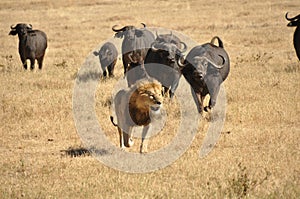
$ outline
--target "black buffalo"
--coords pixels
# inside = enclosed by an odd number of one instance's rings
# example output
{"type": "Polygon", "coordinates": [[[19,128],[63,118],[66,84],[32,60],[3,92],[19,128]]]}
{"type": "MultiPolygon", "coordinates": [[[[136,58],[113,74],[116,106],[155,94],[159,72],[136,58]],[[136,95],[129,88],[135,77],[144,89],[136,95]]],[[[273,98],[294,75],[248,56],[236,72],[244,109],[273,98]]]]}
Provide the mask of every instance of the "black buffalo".
{"type": "Polygon", "coordinates": [[[39,30],[33,30],[31,24],[18,24],[15,26],[11,26],[11,30],[8,35],[14,35],[18,34],[19,40],[19,54],[22,62],[25,69],[27,69],[27,65],[26,60],[29,59],[31,63],[30,69],[34,69],[35,59],[38,61],[39,69],[42,69],[44,56],[45,55],[45,51],[47,47],[47,37],[45,33],[39,30]]]}
{"type": "Polygon", "coordinates": [[[219,37],[215,37],[208,43],[194,47],[188,54],[184,62],[184,63],[179,62],[179,66],[183,67],[182,72],[184,76],[191,86],[196,96],[195,98],[197,106],[199,113],[203,113],[203,109],[206,111],[214,107],[215,106],[221,83],[226,79],[229,73],[230,69],[230,64],[228,55],[224,49],[223,43],[219,37]],[[204,108],[203,103],[204,97],[208,94],[210,94],[210,98],[209,105],[204,108]],[[218,40],[219,45],[217,46],[213,44],[214,40],[218,40]]]}
{"type": "Polygon", "coordinates": [[[99,57],[100,62],[103,73],[103,76],[106,77],[108,72],[109,77],[113,77],[114,75],[114,68],[116,64],[118,55],[118,52],[114,44],[110,42],[107,42],[103,44],[99,51],[100,52],[94,52],[94,55],[99,57]]]}
{"type": "Polygon", "coordinates": [[[157,35],[156,40],[152,43],[151,48],[148,52],[145,61],[145,68],[149,76],[154,78],[161,82],[165,89],[165,92],[169,91],[170,98],[172,98],[178,85],[181,74],[180,68],[178,64],[178,60],[181,59],[182,55],[186,50],[187,48],[186,44],[179,39],[176,35],[171,33],[169,34],[165,34],[157,35]]]}
{"type": "Polygon", "coordinates": [[[296,50],[296,53],[299,60],[300,60],[300,14],[292,18],[288,18],[288,13],[286,13],[285,18],[289,21],[290,21],[287,25],[287,26],[292,27],[296,27],[296,29],[294,35],[293,41],[295,50],[296,50]]]}
{"type": "Polygon", "coordinates": [[[139,65],[143,65],[144,63],[144,59],[152,43],[155,39],[154,35],[147,29],[146,30],[146,25],[142,23],[143,27],[144,28],[137,28],[133,26],[124,26],[124,27],[120,29],[115,29],[116,25],[112,27],[112,31],[116,32],[115,37],[120,38],[124,38],[122,44],[122,58],[124,69],[124,74],[130,69],[135,67],[139,65]]]}

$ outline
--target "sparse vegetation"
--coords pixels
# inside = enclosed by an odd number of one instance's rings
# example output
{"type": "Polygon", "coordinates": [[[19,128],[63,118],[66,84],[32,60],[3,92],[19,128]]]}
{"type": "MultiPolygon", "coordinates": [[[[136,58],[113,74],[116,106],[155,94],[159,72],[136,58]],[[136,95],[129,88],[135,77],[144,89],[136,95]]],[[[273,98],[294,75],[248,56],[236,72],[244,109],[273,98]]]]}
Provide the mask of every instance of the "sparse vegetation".
{"type": "Polygon", "coordinates": [[[59,68],[63,68],[63,69],[67,67],[68,67],[67,61],[65,60],[60,61],[62,62],[56,63],[54,65],[59,68]]]}
{"type": "Polygon", "coordinates": [[[295,63],[287,65],[287,66],[284,70],[286,71],[284,72],[291,73],[299,73],[300,71],[300,64],[298,63],[295,63]]]}
{"type": "Polygon", "coordinates": [[[266,171],[265,172],[265,176],[258,176],[258,178],[263,178],[261,179],[253,179],[253,177],[249,176],[249,172],[248,172],[247,168],[240,163],[237,164],[238,168],[234,171],[236,172],[233,177],[228,179],[228,186],[225,192],[229,197],[230,198],[237,197],[235,198],[240,198],[244,197],[249,196],[249,193],[254,190],[257,186],[262,184],[264,181],[268,180],[268,178],[271,174],[270,172],[266,171]]]}

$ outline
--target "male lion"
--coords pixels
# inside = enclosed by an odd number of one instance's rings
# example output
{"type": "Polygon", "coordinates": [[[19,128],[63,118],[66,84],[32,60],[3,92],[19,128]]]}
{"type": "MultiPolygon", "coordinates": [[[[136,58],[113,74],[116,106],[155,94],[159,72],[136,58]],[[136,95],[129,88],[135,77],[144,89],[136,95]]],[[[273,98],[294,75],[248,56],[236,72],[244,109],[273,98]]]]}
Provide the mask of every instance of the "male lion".
{"type": "Polygon", "coordinates": [[[143,126],[142,138],[142,142],[140,148],[141,153],[147,153],[147,141],[146,137],[150,127],[151,119],[151,115],[156,115],[160,113],[160,109],[162,106],[163,99],[162,94],[162,85],[158,81],[151,78],[145,78],[138,81],[133,85],[126,89],[120,90],[116,95],[113,102],[114,110],[117,120],[117,124],[114,123],[114,118],[112,115],[110,118],[113,125],[118,127],[118,130],[120,138],[120,147],[124,149],[125,147],[129,147],[133,145],[132,132],[132,128],[135,126],[143,126]]]}

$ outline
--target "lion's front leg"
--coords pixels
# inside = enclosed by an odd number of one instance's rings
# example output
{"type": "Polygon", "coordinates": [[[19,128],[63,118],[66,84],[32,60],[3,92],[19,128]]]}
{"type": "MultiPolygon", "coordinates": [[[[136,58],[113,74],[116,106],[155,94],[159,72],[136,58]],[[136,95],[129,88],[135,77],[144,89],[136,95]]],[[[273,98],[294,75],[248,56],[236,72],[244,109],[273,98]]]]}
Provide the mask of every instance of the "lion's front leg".
{"type": "Polygon", "coordinates": [[[150,124],[146,126],[144,126],[142,134],[142,142],[140,148],[140,153],[147,153],[148,151],[148,147],[147,149],[148,145],[148,141],[147,134],[149,131],[151,127],[150,124]]]}

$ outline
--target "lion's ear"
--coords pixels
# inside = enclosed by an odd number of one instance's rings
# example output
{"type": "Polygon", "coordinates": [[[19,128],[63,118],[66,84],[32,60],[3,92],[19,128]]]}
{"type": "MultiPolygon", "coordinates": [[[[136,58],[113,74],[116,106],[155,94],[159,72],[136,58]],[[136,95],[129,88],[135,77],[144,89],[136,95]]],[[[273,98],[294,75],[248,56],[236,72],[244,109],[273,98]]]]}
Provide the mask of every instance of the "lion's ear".
{"type": "Polygon", "coordinates": [[[142,96],[148,96],[148,93],[144,91],[140,91],[139,94],[142,96]]]}

